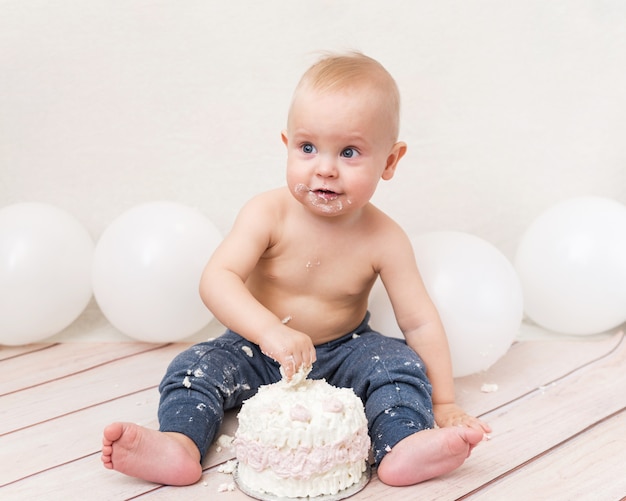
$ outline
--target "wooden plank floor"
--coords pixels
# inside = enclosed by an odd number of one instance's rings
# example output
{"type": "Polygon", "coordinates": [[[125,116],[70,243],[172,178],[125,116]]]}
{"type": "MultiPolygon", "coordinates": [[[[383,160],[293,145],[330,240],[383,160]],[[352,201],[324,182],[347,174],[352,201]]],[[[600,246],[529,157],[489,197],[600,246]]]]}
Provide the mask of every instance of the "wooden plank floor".
{"type": "MultiPolygon", "coordinates": [[[[462,468],[440,478],[412,487],[393,488],[380,483],[374,473],[368,487],[350,499],[359,500],[528,500],[621,500],[626,496],[626,343],[622,329],[609,334],[585,338],[540,338],[516,342],[502,359],[487,372],[456,380],[458,400],[468,411],[489,420],[494,430],[491,440],[480,445],[462,468]],[[497,391],[486,393],[480,390],[484,383],[497,383],[497,391]]],[[[156,428],[157,386],[168,363],[187,344],[103,343],[82,343],[71,342],[0,348],[0,500],[63,499],[219,500],[234,501],[251,499],[239,491],[219,492],[220,487],[232,483],[232,476],[218,472],[218,466],[233,457],[230,449],[213,447],[206,461],[203,479],[193,486],[173,488],[151,484],[104,469],[100,464],[99,451],[102,428],[112,420],[127,420],[156,428]]],[[[235,415],[230,414],[221,433],[233,436],[236,425],[235,415]]]]}

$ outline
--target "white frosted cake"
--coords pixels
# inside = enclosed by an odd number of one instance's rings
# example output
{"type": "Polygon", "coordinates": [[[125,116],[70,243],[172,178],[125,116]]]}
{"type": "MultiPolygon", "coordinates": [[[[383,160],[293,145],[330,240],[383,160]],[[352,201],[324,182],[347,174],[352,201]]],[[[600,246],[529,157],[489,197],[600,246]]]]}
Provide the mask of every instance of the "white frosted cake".
{"type": "Polygon", "coordinates": [[[234,442],[238,461],[237,474],[238,483],[250,494],[268,494],[272,496],[292,498],[334,495],[362,481],[366,471],[370,445],[365,414],[361,400],[355,395],[352,389],[333,387],[324,380],[310,380],[300,371],[289,384],[285,379],[272,385],[262,386],[257,394],[245,402],[238,416],[239,425],[234,442]]]}

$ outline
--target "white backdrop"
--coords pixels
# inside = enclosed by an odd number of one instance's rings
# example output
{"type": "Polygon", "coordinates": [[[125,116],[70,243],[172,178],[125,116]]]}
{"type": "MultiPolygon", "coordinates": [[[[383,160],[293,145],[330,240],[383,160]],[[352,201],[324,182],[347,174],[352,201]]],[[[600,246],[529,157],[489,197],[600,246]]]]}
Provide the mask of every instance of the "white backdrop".
{"type": "MultiPolygon", "coordinates": [[[[517,0],[506,2],[495,0],[415,0],[268,0],[262,2],[201,0],[0,0],[0,207],[23,201],[47,202],[70,212],[84,224],[95,241],[117,215],[146,201],[170,200],[198,208],[226,234],[241,205],[257,192],[283,184],[285,156],[280,138],[293,86],[320,50],[358,49],[380,60],[397,79],[403,98],[401,138],[410,148],[392,181],[382,182],[373,202],[398,220],[411,236],[433,230],[461,230],[488,240],[512,260],[524,230],[540,213],[561,200],[580,195],[599,195],[626,203],[626,3],[620,0],[517,0]]],[[[62,336],[118,336],[93,304],[62,336]]],[[[221,330],[213,324],[198,336],[221,330]]]]}

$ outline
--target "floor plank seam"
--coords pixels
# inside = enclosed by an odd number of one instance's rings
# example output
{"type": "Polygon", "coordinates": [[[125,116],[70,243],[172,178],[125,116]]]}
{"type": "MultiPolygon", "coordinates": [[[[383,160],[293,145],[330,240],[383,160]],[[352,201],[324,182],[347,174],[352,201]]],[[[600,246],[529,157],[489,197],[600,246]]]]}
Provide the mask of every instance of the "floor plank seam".
{"type": "Polygon", "coordinates": [[[165,488],[169,486],[161,485],[155,485],[154,487],[144,492],[131,497],[125,498],[124,497],[124,501],[130,501],[142,498],[165,488]]]}
{"type": "Polygon", "coordinates": [[[172,343],[161,345],[157,345],[141,351],[126,355],[117,357],[77,371],[53,378],[34,384],[4,393],[0,394],[0,397],[17,393],[49,384],[55,382],[61,381],[105,366],[115,362],[131,358],[138,355],[144,354],[161,349],[164,349],[172,343]]]}
{"type": "Polygon", "coordinates": [[[547,449],[510,469],[502,473],[485,483],[460,497],[455,499],[455,501],[462,501],[468,499],[473,495],[481,493],[487,488],[501,481],[512,474],[523,469],[533,463],[548,455],[596,427],[626,411],[626,406],[606,416],[587,426],[563,440],[547,449]]]}
{"type": "Polygon", "coordinates": [[[8,435],[41,425],[42,424],[52,422],[83,411],[101,406],[120,399],[158,388],[158,385],[153,385],[125,394],[120,394],[113,398],[102,401],[58,415],[52,418],[47,419],[19,428],[14,429],[8,432],[0,433],[0,437],[8,436],[8,435]]]}
{"type": "Polygon", "coordinates": [[[100,453],[100,451],[91,453],[77,457],[71,460],[62,462],[36,472],[31,473],[20,478],[15,479],[0,485],[0,489],[26,480],[47,472],[66,466],[85,459],[96,455],[100,453]]]}
{"type": "Polygon", "coordinates": [[[26,351],[13,355],[2,358],[0,358],[0,362],[2,362],[10,360],[19,358],[25,356],[52,348],[61,344],[62,343],[52,343],[54,344],[45,345],[31,349],[33,350],[26,351]]]}
{"type": "Polygon", "coordinates": [[[539,392],[543,392],[547,389],[560,383],[575,375],[593,365],[614,355],[620,349],[624,343],[625,335],[624,331],[619,332],[620,338],[616,344],[608,351],[602,355],[593,359],[542,385],[532,389],[522,394],[515,398],[501,404],[485,412],[478,415],[477,417],[484,417],[497,411],[505,409],[512,405],[523,401],[529,398],[539,392]]]}

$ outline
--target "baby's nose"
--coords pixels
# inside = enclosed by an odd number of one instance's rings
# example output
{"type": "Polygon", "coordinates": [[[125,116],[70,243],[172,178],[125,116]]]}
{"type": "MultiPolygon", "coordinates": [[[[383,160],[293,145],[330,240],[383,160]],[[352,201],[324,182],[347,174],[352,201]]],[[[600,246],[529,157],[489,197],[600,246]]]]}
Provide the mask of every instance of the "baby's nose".
{"type": "Polygon", "coordinates": [[[337,173],[336,165],[334,159],[320,157],[317,166],[316,171],[317,175],[324,177],[336,177],[337,173]]]}

